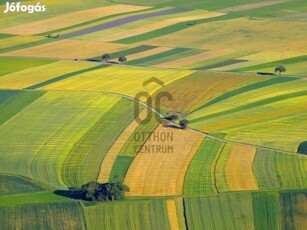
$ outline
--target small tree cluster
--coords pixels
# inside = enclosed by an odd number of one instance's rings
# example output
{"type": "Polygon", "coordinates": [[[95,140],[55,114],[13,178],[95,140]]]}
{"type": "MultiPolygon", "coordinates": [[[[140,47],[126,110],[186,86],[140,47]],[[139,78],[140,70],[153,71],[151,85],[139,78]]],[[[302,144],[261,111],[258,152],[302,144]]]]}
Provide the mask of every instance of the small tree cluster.
{"type": "Polygon", "coordinates": [[[124,195],[125,192],[129,191],[129,187],[121,182],[122,181],[109,182],[101,184],[93,181],[86,184],[82,186],[80,191],[81,193],[81,198],[85,200],[94,201],[110,201],[119,200],[123,199],[124,195]]]}
{"type": "Polygon", "coordinates": [[[186,129],[188,125],[188,120],[184,119],[185,120],[180,120],[179,125],[180,125],[182,129],[186,129]]]}
{"type": "MultiPolygon", "coordinates": [[[[111,59],[111,55],[107,53],[103,55],[102,56],[102,60],[105,60],[103,61],[108,62],[109,59],[111,59]]],[[[118,56],[118,61],[122,63],[126,62],[127,60],[128,59],[124,56],[120,56],[119,58],[118,56]]]]}

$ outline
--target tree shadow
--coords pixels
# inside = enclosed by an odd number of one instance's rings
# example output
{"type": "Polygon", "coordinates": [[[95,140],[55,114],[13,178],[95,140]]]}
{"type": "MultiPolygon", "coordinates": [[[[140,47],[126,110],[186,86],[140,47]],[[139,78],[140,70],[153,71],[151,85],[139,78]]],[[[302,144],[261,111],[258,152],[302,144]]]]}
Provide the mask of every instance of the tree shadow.
{"type": "Polygon", "coordinates": [[[74,199],[78,199],[78,200],[82,199],[81,192],[80,190],[72,187],[70,187],[69,190],[55,190],[53,193],[56,195],[62,196],[74,199]]]}

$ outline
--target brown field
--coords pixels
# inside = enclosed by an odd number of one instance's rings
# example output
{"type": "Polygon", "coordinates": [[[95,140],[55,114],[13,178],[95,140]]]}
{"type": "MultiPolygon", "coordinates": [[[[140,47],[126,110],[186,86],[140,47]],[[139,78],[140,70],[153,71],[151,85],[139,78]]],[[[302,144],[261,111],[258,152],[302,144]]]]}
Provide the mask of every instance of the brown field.
{"type": "Polygon", "coordinates": [[[126,194],[129,196],[153,196],[176,195],[182,194],[183,183],[185,174],[189,164],[194,155],[201,143],[204,137],[197,133],[190,130],[184,130],[172,128],[167,128],[160,125],[157,128],[144,145],[143,149],[137,154],[128,171],[125,178],[125,182],[130,188],[130,192],[126,194]],[[173,139],[162,139],[162,134],[171,135],[173,139]],[[148,147],[152,150],[150,153],[146,150],[148,147]],[[165,150],[159,152],[158,148],[165,150]],[[160,138],[153,138],[156,136],[160,136],[160,138]],[[189,142],[185,141],[189,138],[189,142]]]}
{"type": "Polygon", "coordinates": [[[55,17],[42,20],[35,22],[3,29],[0,30],[0,33],[7,33],[21,35],[28,35],[41,33],[50,31],[70,26],[76,24],[92,20],[98,18],[105,17],[114,14],[122,13],[127,12],[131,12],[149,8],[149,7],[140,6],[132,5],[126,5],[121,4],[117,5],[106,6],[99,8],[85,10],[69,13],[55,17]]]}
{"type": "Polygon", "coordinates": [[[29,48],[6,53],[6,56],[16,56],[37,57],[41,57],[69,59],[73,59],[78,58],[76,59],[88,58],[102,55],[105,53],[109,53],[116,52],[121,50],[126,49],[126,45],[110,43],[99,42],[93,41],[86,41],[71,39],[62,40],[53,42],[29,48]]]}
{"type": "Polygon", "coordinates": [[[256,149],[252,147],[243,146],[239,145],[233,145],[229,157],[228,157],[225,170],[227,183],[229,188],[231,191],[250,190],[258,190],[258,185],[255,177],[253,171],[253,163],[256,153],[256,149]]]}
{"type": "MultiPolygon", "coordinates": [[[[130,124],[122,133],[117,139],[108,152],[103,160],[98,178],[98,182],[102,183],[104,182],[108,182],[110,177],[113,165],[119,152],[122,148],[130,136],[138,126],[140,124],[135,120],[133,120],[130,124]]],[[[147,115],[147,109],[145,109],[141,112],[140,117],[141,119],[147,115]]]]}

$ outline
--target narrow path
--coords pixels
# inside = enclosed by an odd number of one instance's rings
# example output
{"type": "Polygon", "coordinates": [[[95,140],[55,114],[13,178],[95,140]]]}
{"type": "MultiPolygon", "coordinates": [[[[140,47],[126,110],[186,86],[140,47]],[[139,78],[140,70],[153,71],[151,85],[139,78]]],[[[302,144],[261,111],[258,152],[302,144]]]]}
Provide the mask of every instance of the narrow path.
{"type": "MultiPolygon", "coordinates": [[[[162,119],[171,124],[174,125],[178,126],[179,125],[174,122],[172,122],[168,120],[165,120],[163,115],[157,110],[151,106],[146,103],[136,99],[133,97],[123,94],[119,93],[102,91],[92,90],[54,90],[26,89],[4,89],[0,88],[0,90],[16,90],[33,91],[37,91],[68,92],[86,92],[99,93],[113,95],[118,95],[118,96],[126,98],[142,105],[149,109],[156,114],[162,119]]],[[[198,130],[190,128],[187,128],[187,129],[197,133],[206,137],[214,139],[224,143],[233,144],[249,147],[252,147],[263,150],[274,151],[287,154],[294,155],[302,156],[307,158],[307,155],[300,154],[292,152],[277,149],[273,148],[255,145],[241,142],[227,140],[212,136],[211,134],[201,132],[198,130]]]]}

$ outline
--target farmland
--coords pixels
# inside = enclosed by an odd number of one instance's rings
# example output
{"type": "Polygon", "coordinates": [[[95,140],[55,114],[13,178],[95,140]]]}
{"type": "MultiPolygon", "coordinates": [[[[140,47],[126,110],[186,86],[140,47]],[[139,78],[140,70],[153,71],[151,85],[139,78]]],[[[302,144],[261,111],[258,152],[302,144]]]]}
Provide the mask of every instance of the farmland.
{"type": "MultiPolygon", "coordinates": [[[[301,144],[307,141],[307,78],[307,48],[306,20],[307,6],[306,0],[204,0],[185,1],[121,0],[115,1],[99,0],[45,0],[47,11],[34,13],[12,12],[2,15],[0,23],[0,229],[134,229],[138,230],[219,229],[270,229],[275,230],[288,229],[303,230],[307,219],[306,195],[307,183],[307,156],[297,150],[301,144]],[[129,189],[121,201],[112,195],[108,202],[82,200],[83,185],[90,182],[103,183],[108,194],[112,185],[124,183],[129,189]],[[286,72],[274,72],[277,66],[285,66],[286,72]]],[[[21,1],[22,4],[38,4],[33,1],[21,1]]],[[[1,1],[0,10],[5,10],[5,4],[1,1]]]]}

